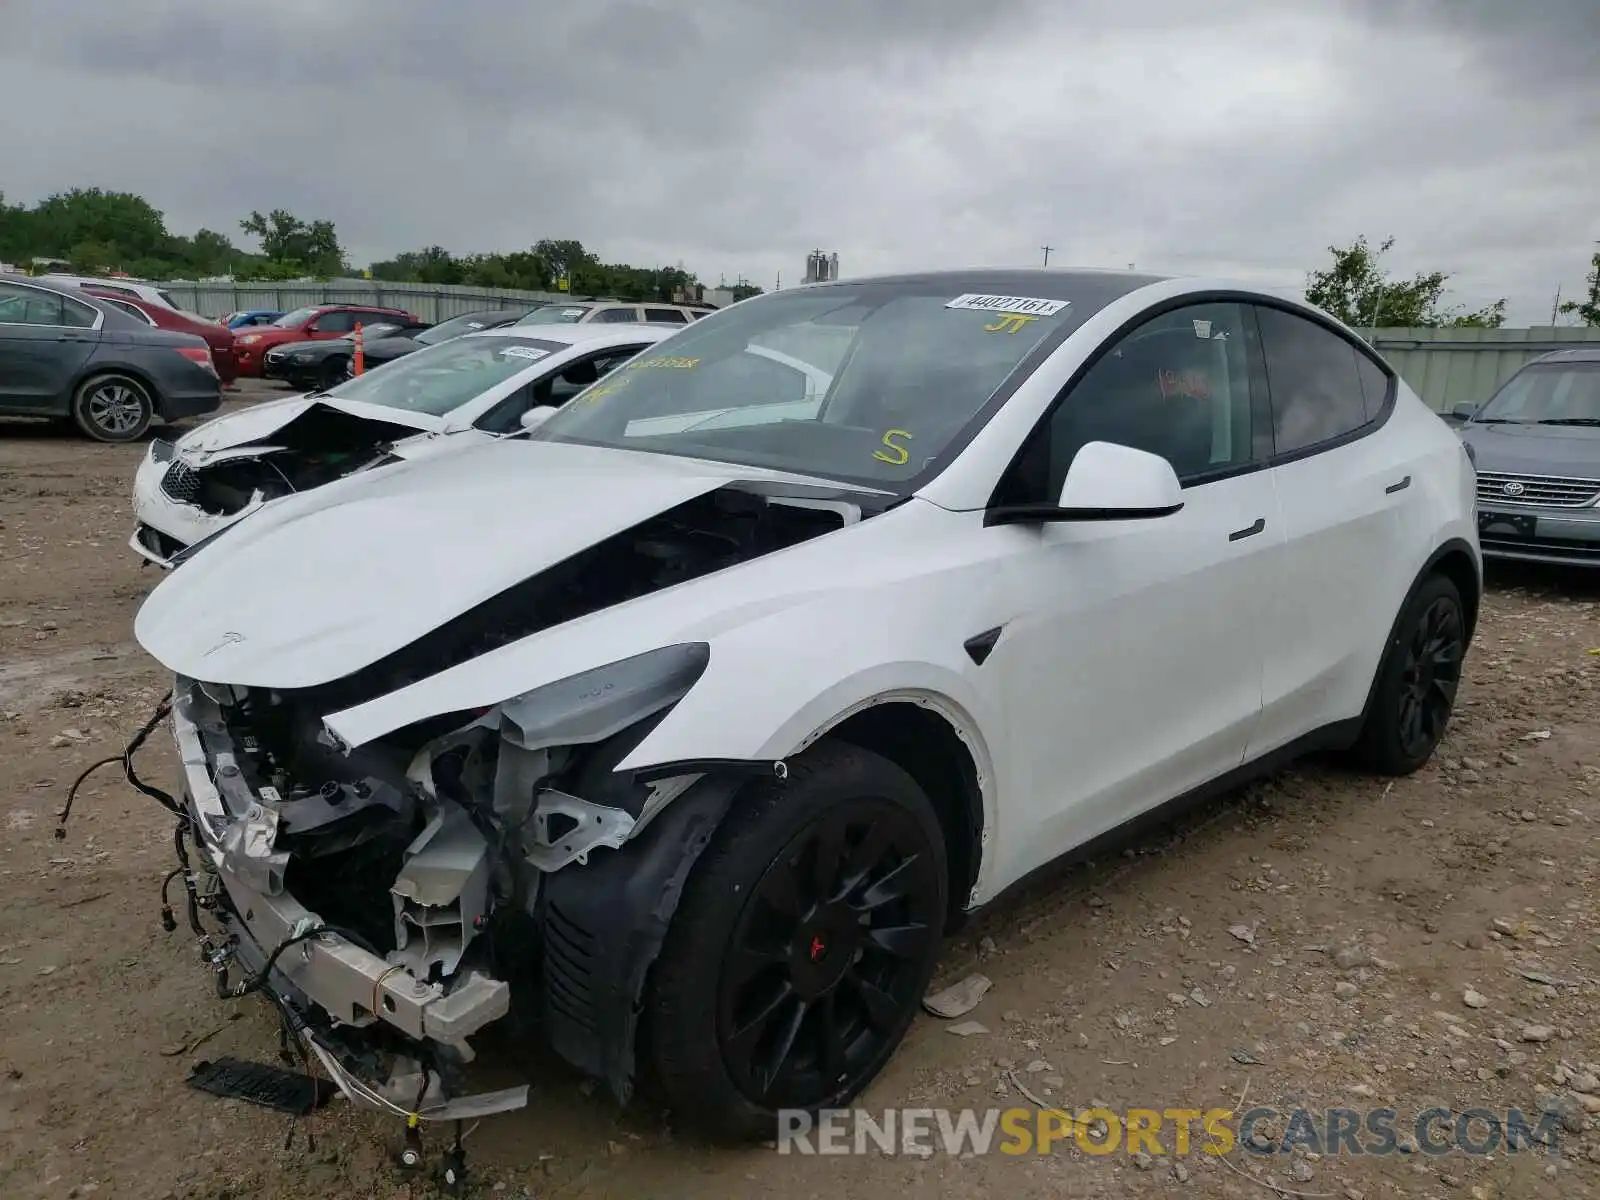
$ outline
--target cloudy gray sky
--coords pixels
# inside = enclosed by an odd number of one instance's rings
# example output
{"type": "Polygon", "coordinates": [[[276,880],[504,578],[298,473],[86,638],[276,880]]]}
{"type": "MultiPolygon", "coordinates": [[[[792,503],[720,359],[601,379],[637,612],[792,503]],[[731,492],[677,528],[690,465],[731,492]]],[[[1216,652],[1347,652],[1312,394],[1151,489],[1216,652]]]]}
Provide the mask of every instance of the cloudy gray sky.
{"type": "Polygon", "coordinates": [[[240,215],[274,207],[333,220],[357,263],[437,242],[456,252],[522,249],[541,237],[576,237],[611,261],[684,265],[706,279],[797,280],[812,246],[838,251],[845,275],[922,266],[1037,264],[1047,243],[1054,263],[1229,274],[1290,287],[1353,235],[1396,236],[1392,267],[1454,272],[1452,301],[1475,306],[1505,295],[1513,324],[1546,322],[1556,286],[1575,293],[1600,233],[1600,5],[1593,0],[1300,0],[1200,4],[1163,0],[914,0],[337,0],[140,0],[0,0],[0,73],[12,111],[0,127],[0,186],[12,202],[89,184],[143,193],[180,233],[205,225],[237,236],[240,215]]]}

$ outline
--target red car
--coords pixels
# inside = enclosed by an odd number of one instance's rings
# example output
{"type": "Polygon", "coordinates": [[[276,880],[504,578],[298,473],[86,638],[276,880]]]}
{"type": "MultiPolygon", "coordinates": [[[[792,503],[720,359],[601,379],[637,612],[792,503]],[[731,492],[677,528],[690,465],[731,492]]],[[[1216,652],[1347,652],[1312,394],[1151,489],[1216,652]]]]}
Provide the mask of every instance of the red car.
{"type": "Polygon", "coordinates": [[[352,305],[320,305],[301,308],[285,314],[270,324],[257,326],[235,333],[234,342],[239,375],[261,376],[263,357],[268,349],[291,342],[347,337],[357,324],[366,325],[377,323],[421,324],[420,318],[403,309],[352,305]]]}
{"type": "Polygon", "coordinates": [[[108,290],[84,284],[83,291],[156,328],[198,335],[206,341],[219,380],[225,385],[231,384],[238,374],[235,350],[235,336],[232,330],[192,314],[126,294],[119,290],[108,290]]]}

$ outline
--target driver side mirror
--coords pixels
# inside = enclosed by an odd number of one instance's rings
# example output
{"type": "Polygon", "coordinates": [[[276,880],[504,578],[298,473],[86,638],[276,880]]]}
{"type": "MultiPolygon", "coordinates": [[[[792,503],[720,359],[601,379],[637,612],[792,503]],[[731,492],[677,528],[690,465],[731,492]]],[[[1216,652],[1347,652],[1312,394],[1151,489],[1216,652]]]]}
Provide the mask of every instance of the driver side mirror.
{"type": "Polygon", "coordinates": [[[1470,403],[1458,403],[1451,410],[1450,417],[1457,422],[1467,422],[1475,415],[1478,406],[1470,403]]]}
{"type": "Polygon", "coordinates": [[[985,525],[1148,519],[1172,515],[1183,508],[1181,485],[1170,462],[1159,455],[1110,442],[1094,441],[1081,446],[1070,465],[1057,503],[997,506],[986,513],[985,525]]]}
{"type": "Polygon", "coordinates": [[[523,413],[519,419],[519,423],[523,431],[531,432],[536,429],[557,412],[561,410],[555,406],[539,406],[530,409],[523,413]]]}

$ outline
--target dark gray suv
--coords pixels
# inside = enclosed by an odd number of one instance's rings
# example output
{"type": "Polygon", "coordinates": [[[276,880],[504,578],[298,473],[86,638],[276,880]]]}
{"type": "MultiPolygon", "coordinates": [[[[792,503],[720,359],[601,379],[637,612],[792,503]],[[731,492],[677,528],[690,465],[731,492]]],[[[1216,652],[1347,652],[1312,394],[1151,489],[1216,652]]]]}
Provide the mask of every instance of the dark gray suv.
{"type": "Polygon", "coordinates": [[[83,291],[49,286],[26,276],[0,274],[0,415],[70,418],[85,435],[103,442],[137,441],[155,420],[167,421],[213,412],[220,406],[221,388],[206,341],[196,335],[153,328],[83,291]]]}
{"type": "Polygon", "coordinates": [[[1478,527],[1484,557],[1600,567],[1600,346],[1549,353],[1523,366],[1481,407],[1458,406],[1453,416],[1465,419],[1459,430],[1477,468],[1478,527]]]}

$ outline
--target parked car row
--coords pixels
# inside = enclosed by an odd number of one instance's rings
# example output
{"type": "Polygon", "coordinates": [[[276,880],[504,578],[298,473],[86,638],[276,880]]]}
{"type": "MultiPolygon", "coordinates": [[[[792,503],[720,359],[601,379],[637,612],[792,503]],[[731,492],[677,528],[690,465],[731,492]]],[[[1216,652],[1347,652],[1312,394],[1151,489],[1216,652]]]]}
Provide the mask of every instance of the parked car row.
{"type": "Polygon", "coordinates": [[[233,384],[239,374],[234,345],[235,339],[231,330],[198,316],[141,298],[117,296],[112,289],[85,286],[82,290],[87,294],[101,299],[115,308],[150,326],[199,336],[209,347],[213,365],[223,385],[233,384]]]}
{"type": "Polygon", "coordinates": [[[221,383],[210,344],[197,333],[157,327],[142,307],[130,312],[127,305],[148,303],[140,296],[121,304],[70,284],[53,286],[27,276],[0,275],[0,414],[68,419],[87,436],[106,443],[138,440],[155,421],[172,421],[215,411],[220,405],[221,383]]]}
{"type": "Polygon", "coordinates": [[[331,389],[232,414],[151,451],[136,481],[143,553],[173,566],[138,612],[135,637],[173,676],[171,717],[182,761],[178,864],[222,995],[263,989],[352,1101],[437,1121],[520,1107],[526,1087],[471,1096],[460,1068],[485,1030],[539,1039],[625,1102],[648,1071],[683,1122],[719,1136],[770,1138],[780,1110],[844,1107],[884,1068],[917,1012],[946,933],[1035,871],[1157,808],[1215,792],[1312,750],[1341,750],[1375,773],[1404,776],[1428,763],[1449,723],[1482,596],[1474,468],[1462,441],[1357,334],[1309,305],[1235,283],[1112,272],[968,271],[837,281],[759,296],[674,328],[547,315],[425,346],[331,389]]]}
{"type": "Polygon", "coordinates": [[[451,338],[313,394],[262,403],[209,421],[173,442],[154,440],[135,478],[136,527],[130,545],[147,560],[168,567],[186,550],[224,530],[278,497],[301,493],[353,473],[422,456],[445,446],[515,433],[529,410],[559,405],[668,333],[649,326],[590,326],[531,329],[509,326],[451,338]]]}

